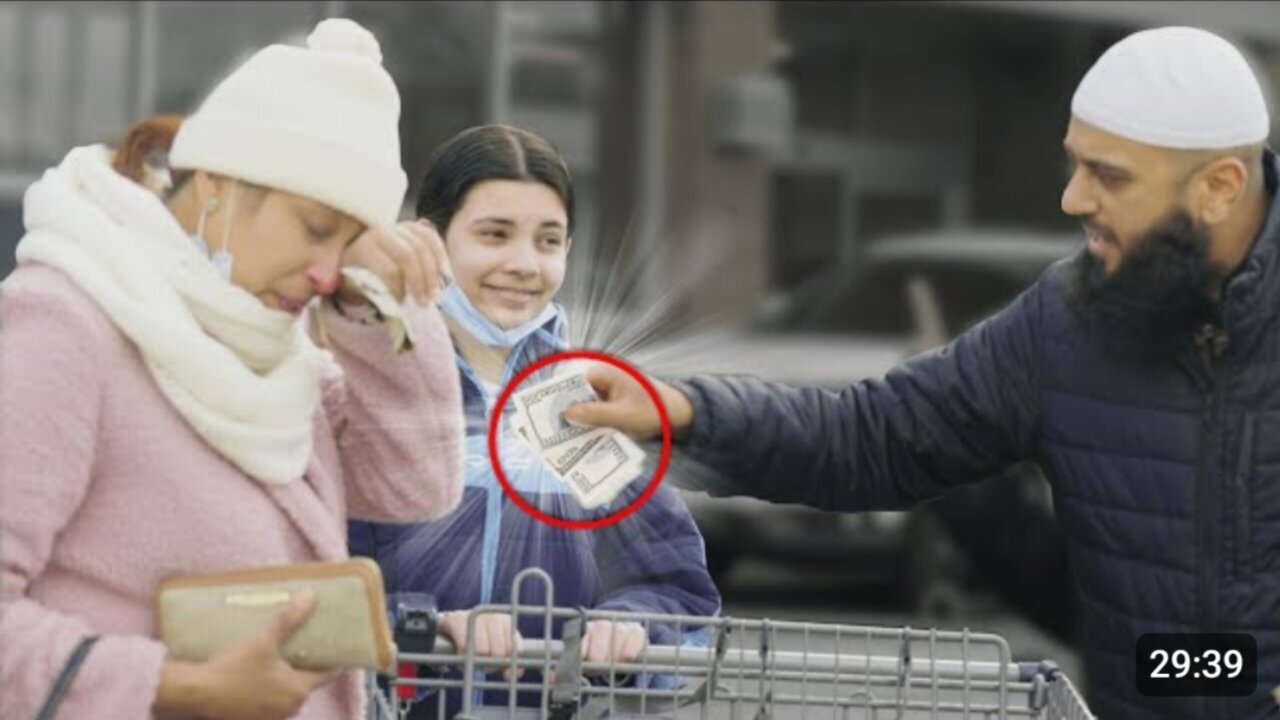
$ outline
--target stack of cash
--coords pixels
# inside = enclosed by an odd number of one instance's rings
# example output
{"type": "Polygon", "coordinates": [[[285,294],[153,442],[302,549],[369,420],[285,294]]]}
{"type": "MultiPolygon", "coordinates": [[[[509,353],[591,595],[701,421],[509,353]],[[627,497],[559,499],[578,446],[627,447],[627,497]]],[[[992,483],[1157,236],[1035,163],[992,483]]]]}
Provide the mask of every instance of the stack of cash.
{"type": "Polygon", "coordinates": [[[562,416],[568,406],[599,399],[580,367],[572,367],[568,371],[514,394],[512,401],[515,408],[512,423],[520,438],[532,448],[559,478],[565,482],[580,505],[588,510],[610,502],[641,473],[644,453],[636,443],[618,431],[604,428],[585,428],[568,423],[562,416]]]}

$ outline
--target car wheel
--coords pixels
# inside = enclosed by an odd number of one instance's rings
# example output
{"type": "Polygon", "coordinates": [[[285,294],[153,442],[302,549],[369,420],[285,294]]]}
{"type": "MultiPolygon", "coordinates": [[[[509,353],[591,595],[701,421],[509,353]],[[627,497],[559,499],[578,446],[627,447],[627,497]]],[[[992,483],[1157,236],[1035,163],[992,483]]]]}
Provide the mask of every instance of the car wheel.
{"type": "Polygon", "coordinates": [[[735,553],[721,542],[706,540],[706,554],[707,566],[709,573],[716,584],[720,585],[727,575],[735,560],[735,553]]]}
{"type": "Polygon", "coordinates": [[[907,605],[926,615],[944,617],[957,610],[963,601],[963,585],[968,572],[967,563],[951,535],[935,515],[926,508],[918,508],[909,514],[904,534],[902,589],[907,605]]]}

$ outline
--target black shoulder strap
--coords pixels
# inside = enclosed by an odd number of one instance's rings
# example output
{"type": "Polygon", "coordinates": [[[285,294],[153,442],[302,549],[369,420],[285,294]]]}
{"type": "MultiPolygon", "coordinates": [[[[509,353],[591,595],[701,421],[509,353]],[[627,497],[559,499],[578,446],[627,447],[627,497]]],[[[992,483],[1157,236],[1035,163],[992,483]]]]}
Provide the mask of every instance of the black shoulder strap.
{"type": "Polygon", "coordinates": [[[39,710],[36,714],[34,720],[53,720],[55,713],[75,676],[79,670],[92,646],[98,640],[98,636],[89,636],[79,642],[57,678],[52,689],[39,710]]]}

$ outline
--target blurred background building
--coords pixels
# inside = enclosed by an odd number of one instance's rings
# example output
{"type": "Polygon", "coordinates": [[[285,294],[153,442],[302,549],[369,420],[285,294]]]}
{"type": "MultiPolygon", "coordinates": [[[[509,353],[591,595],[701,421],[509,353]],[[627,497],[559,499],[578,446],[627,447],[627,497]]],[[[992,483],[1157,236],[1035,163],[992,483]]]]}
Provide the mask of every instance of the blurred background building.
{"type": "MultiPolygon", "coordinates": [[[[402,147],[413,198],[430,149],[462,128],[491,121],[519,125],[549,137],[567,156],[581,196],[574,262],[618,269],[635,291],[611,294],[616,313],[640,312],[662,302],[666,327],[710,317],[741,332],[704,354],[673,351],[663,369],[745,369],[788,381],[839,384],[881,371],[906,354],[943,341],[1012,297],[1053,260],[1076,249],[1078,230],[1058,209],[1064,175],[1061,142],[1075,85],[1101,51],[1133,29],[1183,23],[1219,31],[1248,52],[1273,97],[1280,94],[1280,12],[1268,2],[553,2],[0,2],[0,276],[12,269],[24,188],[73,145],[116,140],[131,121],[159,112],[189,113],[212,84],[247,53],[271,41],[299,41],[322,17],[351,16],[374,31],[403,96],[402,147]]],[[[936,608],[958,584],[955,567],[989,566],[991,577],[1026,578],[1004,593],[1034,613],[1044,577],[1066,577],[1060,548],[1049,529],[1047,492],[1031,481],[1005,480],[987,495],[967,496],[912,518],[797,516],[795,522],[761,522],[785,511],[756,505],[694,504],[726,588],[734,588],[727,568],[744,554],[811,559],[848,570],[884,548],[913,608],[936,608]],[[992,524],[995,511],[1016,519],[992,524]]],[[[1039,605],[1041,624],[1062,635],[1070,609],[1039,605]]]]}
{"type": "Polygon", "coordinates": [[[484,122],[510,122],[538,131],[556,142],[569,159],[582,193],[581,239],[657,258],[663,243],[690,243],[694,232],[710,225],[730,241],[732,270],[690,287],[680,312],[721,312],[726,319],[747,319],[770,292],[792,290],[836,263],[853,262],[871,240],[895,232],[973,226],[1008,226],[1050,231],[1072,229],[1057,209],[1062,174],[1060,142],[1074,85],[1103,48],[1134,29],[1155,24],[1194,24],[1220,31],[1253,53],[1261,70],[1280,77],[1280,14],[1267,2],[790,2],[0,2],[0,216],[3,229],[0,271],[7,271],[20,227],[18,205],[25,186],[73,145],[116,138],[130,122],[154,112],[189,112],[215,80],[246,53],[272,41],[301,39],[317,19],[350,16],[373,29],[403,94],[403,163],[415,181],[432,146],[464,127],[484,122]]]}

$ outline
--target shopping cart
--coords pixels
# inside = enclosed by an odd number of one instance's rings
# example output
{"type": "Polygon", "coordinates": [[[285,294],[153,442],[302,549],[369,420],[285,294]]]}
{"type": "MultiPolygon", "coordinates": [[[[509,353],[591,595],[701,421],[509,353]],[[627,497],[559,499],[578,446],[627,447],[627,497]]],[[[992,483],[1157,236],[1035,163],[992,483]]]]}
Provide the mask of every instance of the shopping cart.
{"type": "Polygon", "coordinates": [[[478,658],[470,651],[459,654],[445,638],[427,638],[428,652],[404,652],[406,646],[423,648],[421,634],[431,623],[398,622],[400,675],[386,679],[385,691],[374,692],[371,717],[386,720],[405,718],[411,703],[426,704],[432,720],[630,720],[657,718],[676,720],[877,720],[1034,718],[1048,720],[1090,720],[1094,718],[1067,677],[1052,662],[1013,662],[1007,642],[995,634],[743,619],[597,611],[553,607],[553,580],[539,569],[529,569],[515,578],[511,604],[478,607],[468,625],[468,637],[474,637],[476,616],[490,612],[541,618],[546,638],[555,624],[561,624],[560,641],[525,640],[516,658],[478,658]],[[600,619],[638,623],[648,630],[660,624],[680,637],[705,637],[706,646],[651,646],[631,663],[586,663],[581,657],[581,633],[587,622],[600,619]],[[531,579],[546,584],[546,605],[521,605],[520,590],[531,579]]]}

